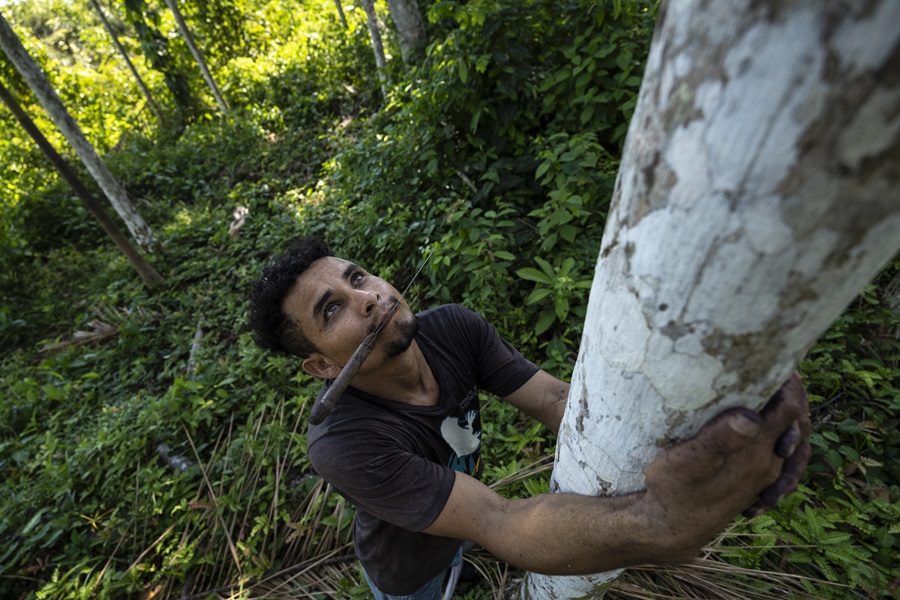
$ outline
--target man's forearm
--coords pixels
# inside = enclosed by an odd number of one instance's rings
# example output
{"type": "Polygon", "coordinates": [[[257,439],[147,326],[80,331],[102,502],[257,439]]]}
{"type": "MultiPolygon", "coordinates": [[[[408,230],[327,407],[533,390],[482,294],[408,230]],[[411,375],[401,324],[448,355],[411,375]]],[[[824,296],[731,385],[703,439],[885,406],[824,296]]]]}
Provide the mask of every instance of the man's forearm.
{"type": "Polygon", "coordinates": [[[626,496],[601,498],[562,494],[545,494],[522,500],[509,501],[506,518],[485,533],[484,546],[496,556],[522,569],[552,575],[575,575],[609,571],[638,564],[679,562],[691,559],[699,548],[687,543],[682,532],[666,526],[646,503],[646,495],[642,492],[626,496]]]}
{"type": "Polygon", "coordinates": [[[540,370],[527,382],[517,390],[504,398],[526,414],[548,426],[554,433],[558,433],[559,427],[564,413],[569,391],[569,384],[559,380],[544,371],[540,370]]]}
{"type": "Polygon", "coordinates": [[[675,562],[692,558],[695,547],[686,547],[684,535],[660,520],[661,515],[643,492],[619,497],[589,497],[570,494],[544,494],[525,499],[509,500],[501,497],[475,480],[459,473],[444,512],[425,532],[429,533],[467,539],[482,545],[498,557],[520,568],[547,574],[583,574],[601,572],[638,564],[675,562]]]}

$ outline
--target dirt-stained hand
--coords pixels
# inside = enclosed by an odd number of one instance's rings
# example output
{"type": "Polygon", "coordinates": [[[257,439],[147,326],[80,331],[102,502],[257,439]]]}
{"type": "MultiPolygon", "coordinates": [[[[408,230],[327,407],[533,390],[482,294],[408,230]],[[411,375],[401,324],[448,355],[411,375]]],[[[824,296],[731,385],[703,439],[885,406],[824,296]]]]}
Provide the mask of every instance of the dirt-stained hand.
{"type": "Polygon", "coordinates": [[[674,446],[658,457],[647,469],[647,497],[656,512],[662,526],[668,529],[674,540],[673,547],[684,549],[677,559],[689,557],[739,513],[754,516],[772,507],[782,498],[796,489],[811,453],[807,439],[810,429],[806,394],[798,374],[794,373],[759,413],[743,408],[730,409],[715,417],[700,430],[697,435],[674,446]]]}

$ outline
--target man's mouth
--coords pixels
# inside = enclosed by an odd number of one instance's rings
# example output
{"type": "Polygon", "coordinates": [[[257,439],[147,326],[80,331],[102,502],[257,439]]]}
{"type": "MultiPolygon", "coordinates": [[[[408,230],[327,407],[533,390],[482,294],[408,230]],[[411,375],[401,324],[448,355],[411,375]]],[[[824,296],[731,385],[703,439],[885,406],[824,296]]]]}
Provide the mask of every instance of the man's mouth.
{"type": "Polygon", "coordinates": [[[376,325],[371,327],[369,333],[373,333],[384,328],[393,317],[399,304],[399,300],[393,298],[389,298],[388,301],[390,305],[381,316],[376,325]]]}

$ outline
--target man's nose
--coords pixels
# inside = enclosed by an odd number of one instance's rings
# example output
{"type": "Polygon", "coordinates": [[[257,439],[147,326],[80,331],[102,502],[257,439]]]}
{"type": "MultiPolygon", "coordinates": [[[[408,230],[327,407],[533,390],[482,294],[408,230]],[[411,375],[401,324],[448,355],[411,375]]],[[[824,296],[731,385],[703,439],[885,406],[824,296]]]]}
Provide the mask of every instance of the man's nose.
{"type": "Polygon", "coordinates": [[[379,293],[367,290],[357,290],[358,306],[361,313],[365,316],[370,315],[374,310],[380,299],[379,293]]]}

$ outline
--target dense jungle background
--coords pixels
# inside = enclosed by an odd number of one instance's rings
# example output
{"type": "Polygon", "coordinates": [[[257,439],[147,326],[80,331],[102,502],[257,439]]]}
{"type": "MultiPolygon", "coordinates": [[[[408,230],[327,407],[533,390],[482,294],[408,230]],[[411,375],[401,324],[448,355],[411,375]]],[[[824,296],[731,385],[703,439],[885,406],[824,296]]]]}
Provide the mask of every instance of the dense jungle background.
{"type": "MultiPolygon", "coordinates": [[[[368,592],[349,545],[353,510],[311,472],[305,454],[305,420],[319,386],[291,360],[257,350],[246,327],[247,288],[267,259],[299,235],[324,235],[334,250],[403,287],[431,247],[435,251],[410,293],[414,309],[455,301],[484,314],[523,354],[564,379],[571,375],[606,213],[654,24],[656,3],[582,0],[419,0],[427,37],[418,55],[403,56],[388,7],[375,2],[387,66],[377,70],[364,6],[325,0],[183,0],[177,5],[226,102],[217,102],[167,4],[157,0],[33,0],[0,4],[0,12],[47,75],[60,98],[155,234],[160,247],[142,252],[164,281],[153,288],[145,284],[13,115],[0,106],[0,598],[367,598],[368,592]],[[129,57],[150,94],[143,92],[122,54],[129,57]],[[100,8],[122,50],[118,50],[96,10],[100,8]]],[[[608,598],[900,598],[900,262],[896,258],[857,298],[810,352],[800,368],[811,396],[814,455],[800,490],[771,512],[750,522],[739,518],[689,566],[629,569],[608,593],[608,598]]],[[[486,480],[511,498],[547,491],[554,440],[545,430],[491,399],[484,419],[486,480]]],[[[105,207],[109,205],[71,148],[4,55],[0,54],[0,82],[105,207]]],[[[480,578],[458,588],[459,599],[502,598],[523,574],[478,550],[467,556],[480,578]]]]}

